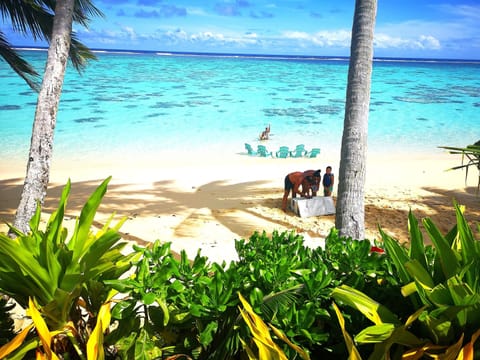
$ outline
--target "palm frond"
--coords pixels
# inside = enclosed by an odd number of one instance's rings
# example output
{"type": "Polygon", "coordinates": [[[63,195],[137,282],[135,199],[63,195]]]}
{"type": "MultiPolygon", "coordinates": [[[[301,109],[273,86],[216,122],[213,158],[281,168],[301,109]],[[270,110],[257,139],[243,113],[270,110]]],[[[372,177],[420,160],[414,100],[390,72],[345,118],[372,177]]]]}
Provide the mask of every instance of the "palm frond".
{"type": "MultiPolygon", "coordinates": [[[[17,1],[13,0],[2,0],[0,3],[0,13],[4,19],[9,19],[12,25],[13,30],[22,34],[29,34],[33,37],[34,41],[41,40],[45,40],[50,44],[53,27],[54,12],[56,1],[52,0],[17,1]]],[[[39,87],[38,74],[29,63],[22,58],[13,48],[7,40],[3,32],[0,32],[0,54],[10,66],[33,90],[38,91],[39,87]]],[[[72,33],[69,55],[72,64],[79,73],[86,67],[89,60],[96,60],[95,55],[82,43],[78,39],[74,33],[72,33]]],[[[76,0],[73,17],[73,21],[87,27],[90,17],[97,16],[104,16],[102,12],[92,4],[91,0],[76,0]]]]}
{"type": "Polygon", "coordinates": [[[74,22],[81,24],[83,26],[88,27],[89,20],[93,17],[105,17],[101,10],[94,6],[91,0],[77,0],[75,3],[74,16],[73,18],[74,22]]]}
{"type": "Polygon", "coordinates": [[[34,40],[46,39],[49,33],[45,33],[44,23],[49,21],[53,23],[53,12],[49,12],[47,8],[43,6],[43,2],[35,1],[2,0],[0,3],[0,11],[3,19],[10,19],[14,31],[23,34],[31,34],[34,40]]]}
{"type": "Polygon", "coordinates": [[[298,294],[303,290],[304,286],[302,283],[296,286],[274,293],[265,296],[263,303],[261,307],[262,312],[271,320],[279,307],[288,307],[295,303],[298,298],[298,294]]]}
{"type": "Polygon", "coordinates": [[[7,40],[4,35],[4,33],[0,31],[0,55],[10,66],[34,91],[38,92],[39,88],[39,75],[33,67],[26,61],[14,50],[12,46],[7,40]]]}
{"type": "Polygon", "coordinates": [[[462,160],[461,165],[453,167],[447,170],[452,170],[461,169],[465,168],[466,172],[465,177],[465,184],[467,181],[469,167],[474,166],[479,170],[479,179],[477,187],[477,195],[479,194],[480,188],[480,140],[473,144],[474,145],[469,145],[463,148],[458,147],[442,146],[438,147],[443,149],[448,150],[450,154],[457,154],[462,156],[462,160]]]}
{"type": "Polygon", "coordinates": [[[90,49],[78,40],[75,33],[72,33],[71,38],[71,44],[69,54],[70,59],[74,67],[78,72],[82,72],[87,65],[89,60],[97,60],[96,56],[92,53],[90,49]]]}

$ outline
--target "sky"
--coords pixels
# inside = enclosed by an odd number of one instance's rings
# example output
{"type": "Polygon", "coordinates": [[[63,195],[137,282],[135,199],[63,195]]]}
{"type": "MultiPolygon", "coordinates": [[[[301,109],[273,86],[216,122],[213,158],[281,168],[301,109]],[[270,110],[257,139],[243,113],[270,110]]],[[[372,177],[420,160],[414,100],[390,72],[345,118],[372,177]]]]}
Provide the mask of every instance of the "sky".
{"type": "MultiPolygon", "coordinates": [[[[172,52],[211,52],[222,53],[333,56],[349,56],[355,0],[311,0],[307,1],[285,0],[111,0],[91,0],[104,13],[105,17],[92,19],[88,29],[74,23],[74,30],[81,41],[89,47],[95,49],[146,50],[172,52]]],[[[374,57],[384,57],[466,59],[480,60],[480,0],[378,0],[374,45],[374,57]]],[[[4,22],[0,27],[14,46],[45,46],[45,43],[34,43],[31,38],[12,33],[10,26],[4,22]]]]}

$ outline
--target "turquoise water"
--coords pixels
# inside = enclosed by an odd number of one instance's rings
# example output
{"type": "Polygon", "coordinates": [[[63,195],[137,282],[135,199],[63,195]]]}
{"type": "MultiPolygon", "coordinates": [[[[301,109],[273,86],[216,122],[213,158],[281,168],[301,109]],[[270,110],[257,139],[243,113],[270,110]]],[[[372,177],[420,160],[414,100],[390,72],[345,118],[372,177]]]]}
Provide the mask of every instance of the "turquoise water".
{"type": "MultiPolygon", "coordinates": [[[[56,157],[78,157],[112,153],[116,154],[172,151],[196,151],[243,152],[245,141],[256,146],[258,134],[271,123],[271,139],[267,144],[273,151],[280,145],[294,146],[302,142],[307,147],[340,148],[343,124],[348,65],[345,60],[306,60],[235,57],[193,56],[162,56],[155,54],[98,53],[98,61],[92,63],[81,76],[68,67],[57,120],[54,151],[56,157]]],[[[480,63],[376,61],[373,69],[369,126],[369,150],[382,152],[399,151],[434,153],[439,145],[464,146],[480,139],[480,63]]],[[[37,97],[2,60],[0,64],[0,130],[2,135],[1,158],[26,160],[37,97]]],[[[24,54],[41,73],[44,66],[46,52],[25,50],[24,54]]]]}

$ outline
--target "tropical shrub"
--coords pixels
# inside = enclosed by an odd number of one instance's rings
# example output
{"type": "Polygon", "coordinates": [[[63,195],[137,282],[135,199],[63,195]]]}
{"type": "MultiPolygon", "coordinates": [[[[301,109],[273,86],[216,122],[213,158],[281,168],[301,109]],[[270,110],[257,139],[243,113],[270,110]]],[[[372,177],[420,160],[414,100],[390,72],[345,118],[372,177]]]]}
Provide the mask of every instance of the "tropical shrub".
{"type": "MultiPolygon", "coordinates": [[[[280,233],[274,232],[270,238],[264,233],[254,233],[249,240],[237,240],[235,245],[239,260],[226,264],[211,263],[199,253],[191,262],[182,251],[180,260],[175,259],[170,250],[170,245],[157,242],[145,248],[133,247],[142,256],[135,265],[135,272],[127,279],[112,280],[107,283],[126,296],[112,309],[112,317],[119,326],[105,339],[110,345],[116,345],[120,354],[127,358],[138,358],[139,354],[147,354],[145,358],[183,354],[195,359],[237,359],[245,352],[241,339],[248,338],[249,329],[241,318],[238,294],[244,295],[253,309],[262,319],[281,331],[295,345],[308,350],[313,358],[345,356],[346,352],[342,339],[341,330],[335,320],[330,294],[333,288],[344,283],[379,294],[388,300],[388,294],[400,291],[397,278],[382,249],[376,248],[379,252],[373,251],[370,241],[356,241],[349,239],[339,239],[335,230],[327,238],[325,248],[312,249],[305,246],[302,237],[291,232],[280,233]],[[393,288],[397,291],[387,291],[393,288]]],[[[369,323],[356,312],[346,309],[347,324],[361,328],[369,323]]],[[[282,340],[279,345],[289,359],[295,358],[297,352],[282,340]]]]}
{"type": "Polygon", "coordinates": [[[464,359],[467,351],[470,355],[469,359],[477,358],[480,354],[474,347],[476,340],[480,333],[480,244],[469,227],[464,215],[464,207],[454,203],[457,220],[456,226],[446,234],[442,234],[431,220],[427,218],[422,221],[432,245],[425,245],[417,220],[410,211],[409,218],[410,244],[409,248],[402,246],[380,229],[386,251],[402,283],[401,294],[412,306],[411,316],[407,317],[389,309],[391,304],[387,302],[380,303],[360,292],[345,286],[334,289],[332,294],[335,300],[342,304],[348,305],[359,310],[375,324],[367,327],[355,335],[355,341],[359,344],[375,344],[375,349],[370,358],[399,358],[403,355],[411,358],[448,356],[449,359],[464,359]]]}
{"type": "Polygon", "coordinates": [[[95,234],[91,232],[91,226],[97,209],[105,193],[109,177],[93,193],[85,204],[77,221],[71,237],[67,240],[67,230],[62,226],[68,196],[70,191],[70,182],[65,186],[57,209],[51,216],[44,231],[40,229],[40,218],[41,210],[39,205],[30,223],[31,232],[25,234],[11,227],[17,238],[12,239],[6,234],[0,234],[0,292],[9,296],[32,315],[37,309],[41,319],[34,324],[45,324],[40,328],[36,328],[36,335],[28,334],[23,345],[16,352],[11,354],[9,358],[23,358],[28,351],[37,348],[38,337],[42,338],[53,332],[55,340],[43,347],[52,346],[53,353],[68,356],[72,359],[84,357],[87,347],[87,342],[91,335],[91,331],[96,327],[98,314],[103,304],[109,300],[111,287],[105,285],[105,280],[118,278],[131,267],[131,261],[135,254],[125,255],[120,252],[126,243],[120,241],[119,228],[122,222],[110,228],[110,221],[99,231],[95,234]]]}

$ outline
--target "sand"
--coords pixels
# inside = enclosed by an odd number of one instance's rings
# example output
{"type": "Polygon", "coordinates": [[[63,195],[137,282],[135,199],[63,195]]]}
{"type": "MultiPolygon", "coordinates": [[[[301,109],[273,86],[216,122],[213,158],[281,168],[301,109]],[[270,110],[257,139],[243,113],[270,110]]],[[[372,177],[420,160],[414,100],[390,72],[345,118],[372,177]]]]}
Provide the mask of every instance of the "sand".
{"type": "MultiPolygon", "coordinates": [[[[252,157],[242,153],[232,154],[211,154],[207,152],[199,154],[164,154],[96,159],[79,159],[74,162],[58,159],[53,162],[48,193],[43,210],[45,219],[55,209],[62,189],[68,178],[73,182],[65,223],[70,229],[89,195],[110,174],[112,178],[94,224],[99,227],[112,213],[116,213],[115,218],[128,217],[121,230],[123,238],[144,245],[154,241],[171,242],[173,251],[186,250],[189,257],[193,258],[199,250],[213,261],[229,261],[236,258],[234,243],[236,239],[248,239],[255,231],[280,232],[293,230],[303,235],[311,246],[318,246],[334,226],[335,215],[300,218],[290,211],[285,213],[280,209],[285,174],[310,169],[321,169],[323,173],[326,166],[331,165],[338,181],[339,149],[323,151],[316,159],[295,158],[279,159],[252,157]]],[[[366,237],[371,240],[379,238],[378,224],[389,234],[403,242],[408,241],[407,220],[408,210],[412,210],[418,219],[430,217],[444,233],[455,224],[455,215],[452,204],[454,199],[466,206],[466,217],[477,235],[477,223],[480,218],[480,197],[475,195],[478,178],[477,169],[471,169],[466,183],[464,171],[444,171],[461,163],[461,157],[436,149],[429,153],[369,154],[367,164],[366,197],[366,237]]],[[[0,163],[0,220],[12,222],[21,192],[25,170],[23,164],[3,159],[0,163]]],[[[7,232],[7,225],[1,224],[0,231],[7,232]]],[[[335,202],[338,188],[336,183],[333,197],[335,202]]]]}

